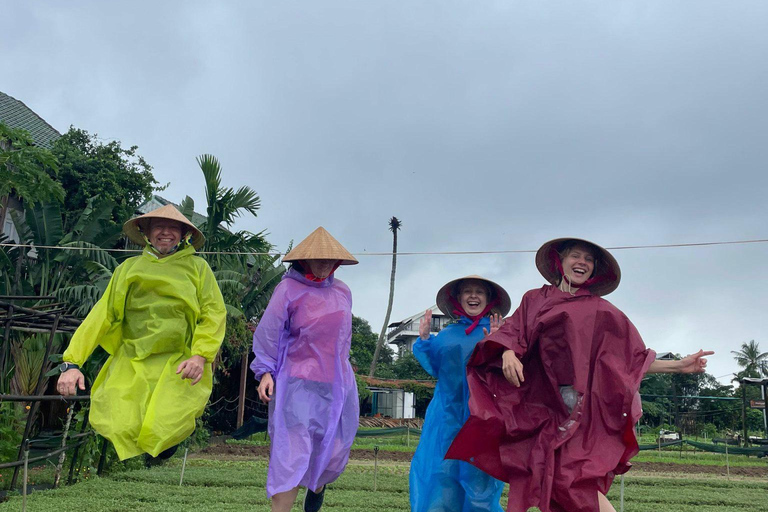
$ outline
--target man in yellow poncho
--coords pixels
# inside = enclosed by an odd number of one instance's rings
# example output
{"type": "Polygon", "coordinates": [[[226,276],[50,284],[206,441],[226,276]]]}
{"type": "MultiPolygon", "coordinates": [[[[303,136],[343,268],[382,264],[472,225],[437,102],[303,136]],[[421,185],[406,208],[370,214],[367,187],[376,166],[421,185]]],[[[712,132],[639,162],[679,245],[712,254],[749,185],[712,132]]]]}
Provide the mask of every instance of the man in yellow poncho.
{"type": "Polygon", "coordinates": [[[116,269],[105,292],[73,336],[63,358],[57,389],[63,395],[71,395],[85,388],[83,375],[79,369],[99,344],[110,354],[92,386],[90,420],[94,429],[112,442],[121,460],[147,453],[154,457],[168,454],[194,431],[196,417],[201,416],[212,390],[212,363],[224,337],[226,312],[222,296],[212,271],[205,260],[193,254],[205,243],[202,233],[171,204],[125,222],[124,230],[129,239],[146,247],[142,254],[128,259],[116,269]]]}

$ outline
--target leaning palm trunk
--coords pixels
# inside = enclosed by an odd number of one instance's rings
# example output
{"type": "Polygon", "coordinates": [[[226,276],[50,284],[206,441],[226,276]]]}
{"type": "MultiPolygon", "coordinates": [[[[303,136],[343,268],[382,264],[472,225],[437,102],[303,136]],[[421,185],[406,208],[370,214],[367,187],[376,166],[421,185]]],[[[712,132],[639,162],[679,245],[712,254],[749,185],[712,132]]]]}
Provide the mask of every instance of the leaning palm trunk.
{"type": "Polygon", "coordinates": [[[392,266],[390,282],[390,288],[388,304],[383,326],[377,342],[368,376],[373,378],[380,352],[386,337],[386,330],[390,319],[394,296],[396,267],[397,247],[397,231],[401,228],[401,223],[396,217],[392,217],[389,222],[390,229],[393,233],[393,245],[392,266]]]}

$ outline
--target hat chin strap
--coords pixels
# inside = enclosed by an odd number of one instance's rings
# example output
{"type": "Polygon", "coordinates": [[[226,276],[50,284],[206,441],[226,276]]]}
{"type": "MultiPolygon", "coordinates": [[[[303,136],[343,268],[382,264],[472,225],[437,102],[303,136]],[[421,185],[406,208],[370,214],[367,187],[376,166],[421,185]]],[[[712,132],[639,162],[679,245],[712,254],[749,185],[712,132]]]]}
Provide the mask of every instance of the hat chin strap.
{"type": "Polygon", "coordinates": [[[568,286],[567,292],[573,295],[574,293],[571,289],[571,287],[578,289],[581,288],[588,288],[596,284],[610,280],[609,276],[605,275],[595,275],[595,270],[593,270],[593,275],[583,283],[577,286],[572,283],[572,278],[564,271],[560,257],[553,246],[550,251],[551,259],[553,261],[554,269],[560,274],[561,278],[565,281],[568,286]]]}
{"type": "Polygon", "coordinates": [[[491,309],[498,305],[501,301],[497,298],[494,298],[483,310],[480,314],[472,316],[467,313],[456,298],[450,295],[449,300],[454,307],[453,313],[464,316],[473,321],[473,322],[469,327],[465,329],[465,334],[469,335],[478,325],[480,320],[489,313],[491,309]]]}
{"type": "Polygon", "coordinates": [[[338,268],[341,264],[341,260],[338,260],[334,265],[332,270],[327,276],[322,278],[314,275],[309,268],[309,265],[307,264],[307,260],[300,260],[300,265],[305,269],[304,277],[309,280],[315,282],[320,282],[324,281],[330,277],[338,268]]]}

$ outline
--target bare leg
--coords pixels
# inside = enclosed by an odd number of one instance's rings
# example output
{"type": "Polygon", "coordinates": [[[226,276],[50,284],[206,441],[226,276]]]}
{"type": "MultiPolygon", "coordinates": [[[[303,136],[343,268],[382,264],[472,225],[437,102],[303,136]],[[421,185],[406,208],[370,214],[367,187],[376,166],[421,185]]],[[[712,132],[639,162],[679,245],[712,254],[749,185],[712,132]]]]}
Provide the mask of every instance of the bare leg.
{"type": "Polygon", "coordinates": [[[604,495],[598,491],[599,512],[616,512],[615,509],[604,495]]]}
{"type": "Polygon", "coordinates": [[[298,486],[290,490],[276,494],[272,497],[271,512],[289,512],[295,502],[299,488],[298,486]]]}

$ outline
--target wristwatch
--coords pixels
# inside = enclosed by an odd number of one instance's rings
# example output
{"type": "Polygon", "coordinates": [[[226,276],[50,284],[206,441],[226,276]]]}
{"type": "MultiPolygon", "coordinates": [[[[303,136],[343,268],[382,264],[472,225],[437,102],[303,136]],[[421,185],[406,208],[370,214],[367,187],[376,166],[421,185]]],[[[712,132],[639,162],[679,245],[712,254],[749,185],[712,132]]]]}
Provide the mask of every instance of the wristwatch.
{"type": "Polygon", "coordinates": [[[80,368],[77,364],[66,362],[62,362],[58,367],[59,373],[63,373],[71,369],[78,369],[80,368]]]}

